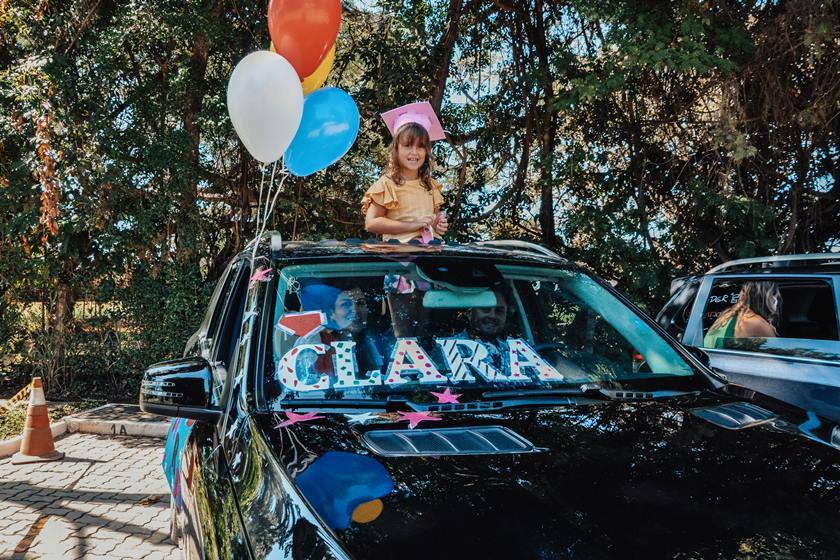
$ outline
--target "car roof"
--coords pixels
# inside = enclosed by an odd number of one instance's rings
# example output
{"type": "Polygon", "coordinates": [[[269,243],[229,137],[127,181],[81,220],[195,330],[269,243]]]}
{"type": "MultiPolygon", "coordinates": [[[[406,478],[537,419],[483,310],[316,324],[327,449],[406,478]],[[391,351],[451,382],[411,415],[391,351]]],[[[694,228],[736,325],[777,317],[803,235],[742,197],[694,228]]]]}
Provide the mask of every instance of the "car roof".
{"type": "MultiPolygon", "coordinates": [[[[261,237],[257,251],[258,255],[271,258],[272,262],[279,264],[288,264],[301,261],[350,260],[366,260],[372,257],[396,258],[402,256],[422,256],[455,257],[529,264],[546,264],[568,268],[580,268],[574,263],[539,245],[525,241],[513,240],[498,240],[463,243],[450,242],[425,244],[385,242],[375,239],[362,240],[353,238],[342,241],[330,239],[315,241],[283,241],[277,232],[269,232],[261,237]]],[[[243,251],[241,256],[250,255],[253,250],[253,240],[243,251]]]]}
{"type": "Polygon", "coordinates": [[[737,274],[754,273],[765,274],[784,273],[807,274],[835,273],[840,272],[840,253],[818,253],[812,254],[781,255],[733,260],[716,266],[709,270],[705,275],[737,274]]]}

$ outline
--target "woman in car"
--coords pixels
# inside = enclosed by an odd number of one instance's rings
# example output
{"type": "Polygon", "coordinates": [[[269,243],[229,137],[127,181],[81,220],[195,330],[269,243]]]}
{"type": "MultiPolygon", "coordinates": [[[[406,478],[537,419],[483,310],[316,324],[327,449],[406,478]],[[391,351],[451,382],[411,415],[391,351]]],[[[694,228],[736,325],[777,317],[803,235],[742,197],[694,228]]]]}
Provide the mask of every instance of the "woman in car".
{"type": "Polygon", "coordinates": [[[331,376],[335,375],[333,356],[336,350],[328,345],[335,341],[352,341],[356,343],[355,356],[359,368],[364,372],[381,370],[384,360],[376,340],[367,332],[368,310],[364,291],[358,285],[349,285],[342,289],[325,284],[311,284],[301,289],[300,300],[304,311],[323,311],[327,319],[327,323],[324,329],[307,337],[302,337],[296,341],[295,346],[306,344],[324,344],[330,348],[322,355],[311,354],[302,358],[298,362],[303,371],[312,376],[327,374],[331,376]]]}
{"type": "Polygon", "coordinates": [[[771,337],[778,337],[778,333],[774,325],[778,324],[781,301],[781,294],[776,284],[772,282],[758,281],[760,282],[746,282],[740,292],[738,301],[720,315],[710,328],[704,338],[704,348],[722,348],[725,339],[738,338],[771,337]]]}

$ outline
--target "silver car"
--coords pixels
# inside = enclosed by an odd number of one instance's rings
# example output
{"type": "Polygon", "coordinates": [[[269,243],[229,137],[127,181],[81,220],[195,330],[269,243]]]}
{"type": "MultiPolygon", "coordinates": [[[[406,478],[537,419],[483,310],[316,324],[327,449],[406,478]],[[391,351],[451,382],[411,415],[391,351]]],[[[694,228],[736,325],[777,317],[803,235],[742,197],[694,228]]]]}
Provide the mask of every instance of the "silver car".
{"type": "Polygon", "coordinates": [[[715,267],[703,275],[681,278],[672,282],[671,297],[656,318],[658,323],[686,345],[702,349],[708,355],[712,368],[725,376],[728,381],[769,395],[835,421],[840,421],[840,268],[840,253],[793,255],[735,260],[715,267]],[[780,299],[774,325],[777,336],[751,337],[738,337],[731,331],[726,336],[710,337],[708,332],[719,316],[737,303],[747,282],[762,282],[774,284],[780,299]]]}

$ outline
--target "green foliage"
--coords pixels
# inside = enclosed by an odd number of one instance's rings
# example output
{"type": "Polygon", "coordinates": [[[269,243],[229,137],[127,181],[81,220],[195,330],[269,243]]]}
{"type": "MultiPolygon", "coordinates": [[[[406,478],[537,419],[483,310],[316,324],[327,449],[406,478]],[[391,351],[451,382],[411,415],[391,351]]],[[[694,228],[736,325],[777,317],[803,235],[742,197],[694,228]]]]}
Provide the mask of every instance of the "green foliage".
{"type": "MultiPolygon", "coordinates": [[[[0,440],[11,438],[22,433],[26,418],[27,403],[19,403],[8,410],[0,409],[0,440]]],[[[91,401],[80,401],[76,402],[53,403],[49,405],[49,415],[51,423],[55,422],[66,416],[72,415],[97,406],[103,403],[98,403],[91,401]]]]}
{"type": "MultiPolygon", "coordinates": [[[[271,224],[288,238],[338,238],[363,235],[360,196],[381,171],[389,137],[378,116],[384,109],[423,98],[437,99],[451,141],[436,144],[437,176],[449,186],[447,206],[454,224],[450,238],[511,237],[542,241],[574,260],[587,262],[653,313],[662,303],[672,276],[698,272],[723,259],[771,253],[826,250],[840,243],[837,124],[840,101],[837,11],[820,2],[764,3],[506,0],[492,3],[470,0],[345,2],[337,58],[327,84],[344,88],[356,99],[362,118],[359,138],[341,162],[311,177],[288,179],[271,224]]],[[[72,1],[62,2],[0,2],[0,297],[1,364],[19,374],[50,372],[61,391],[107,391],[133,401],[140,369],[152,362],[177,355],[202,314],[206,298],[222,267],[252,237],[261,171],[239,143],[226,112],[226,84],[234,65],[249,51],[268,46],[266,2],[230,5],[222,2],[156,0],[128,3],[72,1]],[[46,328],[27,326],[16,311],[38,301],[48,305],[46,328]],[[99,317],[71,318],[75,301],[97,301],[105,310],[99,317]]]]}

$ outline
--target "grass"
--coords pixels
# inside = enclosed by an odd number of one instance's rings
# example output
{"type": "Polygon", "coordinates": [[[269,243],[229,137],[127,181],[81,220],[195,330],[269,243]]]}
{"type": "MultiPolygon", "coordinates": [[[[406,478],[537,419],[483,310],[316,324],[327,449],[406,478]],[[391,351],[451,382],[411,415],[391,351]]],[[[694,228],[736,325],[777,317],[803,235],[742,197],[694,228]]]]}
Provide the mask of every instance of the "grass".
{"type": "MultiPolygon", "coordinates": [[[[27,402],[19,403],[8,411],[0,409],[0,440],[4,440],[19,435],[23,430],[26,414],[27,402]]],[[[61,418],[104,404],[100,402],[82,401],[76,402],[49,403],[49,416],[52,424],[61,418]]]]}

